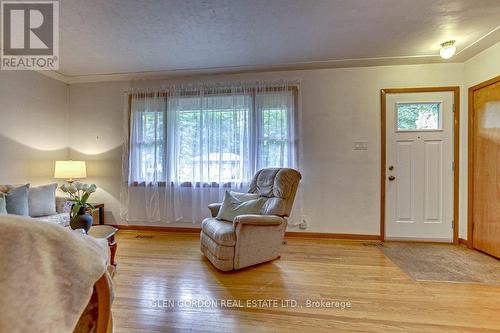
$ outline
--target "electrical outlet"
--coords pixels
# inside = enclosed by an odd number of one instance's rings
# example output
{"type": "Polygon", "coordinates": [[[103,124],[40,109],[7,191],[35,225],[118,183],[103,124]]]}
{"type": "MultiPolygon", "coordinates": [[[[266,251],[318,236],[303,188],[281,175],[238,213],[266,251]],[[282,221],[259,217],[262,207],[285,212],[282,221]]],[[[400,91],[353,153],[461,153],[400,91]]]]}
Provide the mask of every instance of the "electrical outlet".
{"type": "Polygon", "coordinates": [[[353,148],[355,150],[368,150],[368,141],[364,140],[357,140],[359,141],[354,141],[353,148]]]}
{"type": "Polygon", "coordinates": [[[308,226],[307,221],[305,217],[305,216],[302,217],[302,221],[299,225],[299,227],[302,231],[303,230],[307,229],[308,226]]]}

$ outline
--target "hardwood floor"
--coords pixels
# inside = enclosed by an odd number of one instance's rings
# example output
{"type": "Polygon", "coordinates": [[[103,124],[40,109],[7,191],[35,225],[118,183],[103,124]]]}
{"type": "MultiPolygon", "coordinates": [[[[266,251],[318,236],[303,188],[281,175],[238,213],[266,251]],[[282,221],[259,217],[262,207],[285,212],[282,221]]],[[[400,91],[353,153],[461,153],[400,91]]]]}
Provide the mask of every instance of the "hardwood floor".
{"type": "Polygon", "coordinates": [[[200,253],[198,234],[125,231],[118,233],[117,271],[114,278],[115,298],[113,306],[115,332],[334,332],[359,331],[382,332],[500,332],[500,286],[425,282],[414,281],[386,257],[374,242],[289,238],[280,260],[232,273],[218,272],[200,253]],[[240,300],[244,306],[247,300],[278,300],[278,306],[274,307],[271,301],[259,307],[221,307],[223,299],[240,300]],[[314,308],[306,306],[308,300],[314,301],[329,300],[344,301],[345,309],[336,306],[314,308]],[[216,307],[180,307],[191,300],[204,300],[219,300],[216,307]],[[296,300],[298,307],[281,307],[281,300],[296,300]]]}

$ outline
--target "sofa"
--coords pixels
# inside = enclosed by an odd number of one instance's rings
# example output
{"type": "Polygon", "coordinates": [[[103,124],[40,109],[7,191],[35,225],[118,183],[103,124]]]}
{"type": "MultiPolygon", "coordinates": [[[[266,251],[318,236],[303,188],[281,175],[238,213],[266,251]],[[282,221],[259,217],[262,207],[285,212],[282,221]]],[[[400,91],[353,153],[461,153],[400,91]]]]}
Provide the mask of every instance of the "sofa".
{"type": "Polygon", "coordinates": [[[250,185],[248,193],[258,194],[258,197],[266,198],[260,214],[237,215],[232,222],[216,219],[222,204],[218,203],[209,205],[212,217],[203,220],[200,236],[201,251],[216,268],[223,271],[231,271],[273,260],[279,257],[287,224],[287,217],[290,215],[298,186],[302,176],[298,171],[287,168],[267,168],[257,172],[250,185]]]}
{"type": "Polygon", "coordinates": [[[70,218],[69,212],[71,208],[71,202],[69,202],[67,198],[63,197],[56,196],[56,214],[43,216],[33,217],[34,219],[51,223],[58,224],[62,226],[69,226],[70,218]]]}
{"type": "MultiPolygon", "coordinates": [[[[73,241],[64,241],[64,239],[73,237],[74,241],[78,242],[82,234],[78,232],[68,232],[61,228],[54,228],[52,224],[65,227],[69,225],[70,217],[69,213],[72,203],[65,197],[56,196],[57,183],[31,188],[28,184],[14,185],[0,185],[0,199],[4,199],[9,193],[17,188],[24,187],[28,188],[28,215],[11,214],[7,211],[0,211],[0,236],[7,238],[2,245],[9,247],[9,251],[3,251],[4,257],[0,256],[3,270],[8,270],[4,262],[11,258],[10,252],[14,252],[16,256],[27,257],[26,255],[22,255],[21,250],[29,251],[30,247],[20,246],[20,240],[27,237],[35,247],[36,241],[50,247],[48,251],[39,251],[27,260],[14,260],[10,261],[12,267],[19,271],[26,270],[36,271],[42,274],[25,274],[27,280],[38,278],[43,282],[45,277],[49,274],[60,274],[66,270],[70,270],[72,274],[62,274],[66,277],[73,276],[75,270],[57,266],[67,260],[71,263],[81,263],[83,260],[73,260],[77,255],[68,255],[71,251],[63,247],[67,247],[73,251],[76,245],[73,241]],[[36,265],[42,263],[46,264],[51,260],[55,261],[43,267],[52,267],[55,269],[36,269],[36,265]],[[19,247],[7,246],[6,240],[15,239],[14,244],[19,247]],[[42,221],[47,223],[28,223],[34,220],[42,221]],[[15,230],[12,221],[17,222],[19,227],[15,230]],[[48,256],[44,260],[40,260],[35,257],[48,256]],[[53,212],[53,214],[44,215],[40,212],[53,212]],[[45,232],[52,232],[51,236],[46,237],[45,232]],[[31,198],[29,190],[36,192],[31,198]],[[52,237],[57,234],[60,237],[52,237]],[[10,234],[5,233],[10,230],[10,234]]],[[[90,299],[80,314],[72,333],[108,333],[113,331],[111,308],[113,293],[111,276],[115,268],[110,265],[109,247],[106,240],[98,239],[100,237],[82,237],[87,242],[93,243],[92,239],[101,243],[102,251],[101,255],[107,258],[107,269],[94,284],[90,299]]],[[[36,325],[39,332],[54,331],[47,328],[43,329],[39,327],[43,322],[47,325],[63,325],[60,318],[54,318],[54,321],[48,320],[30,320],[27,325],[36,325]]],[[[60,294],[73,304],[78,303],[77,299],[70,300],[69,291],[61,292],[56,292],[56,296],[60,294]]],[[[2,322],[0,319],[0,331],[11,331],[6,329],[12,324],[9,320],[2,322]]],[[[66,283],[70,290],[79,289],[71,287],[71,283],[66,283]]],[[[88,259],[88,251],[80,251],[86,253],[83,259],[88,259]]],[[[5,318],[9,318],[13,313],[4,314],[5,318]]],[[[37,301],[30,298],[30,305],[37,301]]],[[[44,288],[53,292],[55,288],[44,288]]],[[[12,303],[8,302],[8,307],[12,307],[12,303]]],[[[27,283],[37,285],[39,283],[27,283]]],[[[23,309],[22,314],[27,309],[23,309]]]]}
{"type": "Polygon", "coordinates": [[[70,217],[69,212],[71,208],[71,202],[68,202],[68,198],[56,196],[57,184],[53,183],[54,184],[44,185],[36,187],[30,187],[29,184],[9,185],[0,185],[0,195],[8,195],[9,192],[21,187],[28,187],[27,195],[30,202],[32,198],[30,192],[31,190],[38,191],[38,200],[42,197],[45,202],[45,206],[51,202],[55,202],[50,209],[37,209],[38,213],[33,212],[30,208],[33,206],[31,202],[27,205],[28,209],[25,213],[20,215],[28,216],[37,220],[58,224],[62,226],[69,226],[70,217]],[[51,214],[44,213],[40,214],[39,211],[51,212],[51,214]],[[49,202],[46,202],[48,198],[49,202]]]}

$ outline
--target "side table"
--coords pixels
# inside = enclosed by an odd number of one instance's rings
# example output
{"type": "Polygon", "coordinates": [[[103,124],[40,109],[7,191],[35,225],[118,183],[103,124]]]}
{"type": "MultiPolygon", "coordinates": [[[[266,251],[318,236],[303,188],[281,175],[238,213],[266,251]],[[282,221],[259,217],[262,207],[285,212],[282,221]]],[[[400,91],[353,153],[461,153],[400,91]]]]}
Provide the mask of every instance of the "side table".
{"type": "Polygon", "coordinates": [[[117,243],[115,238],[116,232],[119,230],[109,225],[97,225],[90,228],[88,235],[96,238],[107,239],[111,254],[110,260],[110,264],[116,269],[117,264],[115,260],[115,256],[117,248],[117,243]]]}
{"type": "Polygon", "coordinates": [[[102,203],[92,203],[92,204],[95,208],[92,212],[93,222],[94,220],[93,225],[96,225],[97,220],[99,225],[104,225],[105,223],[104,204],[102,203]]]}

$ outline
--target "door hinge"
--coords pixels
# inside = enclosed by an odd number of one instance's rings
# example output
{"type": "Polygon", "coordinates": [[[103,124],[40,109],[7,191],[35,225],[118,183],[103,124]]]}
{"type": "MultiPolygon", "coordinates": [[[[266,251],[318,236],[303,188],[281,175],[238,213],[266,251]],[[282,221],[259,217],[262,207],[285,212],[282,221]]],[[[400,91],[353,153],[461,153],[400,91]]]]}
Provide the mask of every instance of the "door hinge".
{"type": "Polygon", "coordinates": [[[454,220],[452,220],[451,223],[451,229],[454,229],[454,220]]]}
{"type": "Polygon", "coordinates": [[[455,171],[455,163],[453,160],[452,165],[452,171],[455,171]]]}

